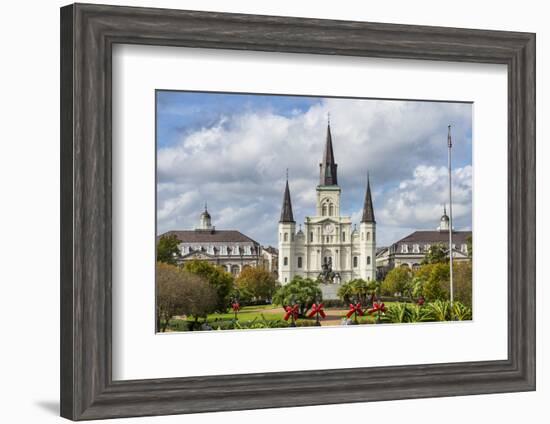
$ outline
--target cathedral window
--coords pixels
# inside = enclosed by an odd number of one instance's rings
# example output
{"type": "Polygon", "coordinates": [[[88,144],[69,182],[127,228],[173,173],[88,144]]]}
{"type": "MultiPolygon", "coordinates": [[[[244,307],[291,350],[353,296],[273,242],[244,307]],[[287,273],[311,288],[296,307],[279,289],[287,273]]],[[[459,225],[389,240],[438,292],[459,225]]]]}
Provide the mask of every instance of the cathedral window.
{"type": "Polygon", "coordinates": [[[329,216],[333,216],[334,214],[334,208],[332,204],[330,204],[329,207],[329,216]]]}
{"type": "Polygon", "coordinates": [[[367,256],[367,265],[370,265],[371,263],[371,257],[369,256],[367,256]]]}
{"type": "Polygon", "coordinates": [[[361,241],[365,240],[364,239],[364,232],[361,232],[361,241]]]}
{"type": "Polygon", "coordinates": [[[322,207],[322,216],[326,216],[327,214],[327,206],[324,204],[322,207]]]}
{"type": "Polygon", "coordinates": [[[366,235],[366,240],[369,241],[370,239],[370,232],[367,232],[366,235]]]}
{"type": "Polygon", "coordinates": [[[346,233],[344,232],[342,232],[342,241],[345,242],[346,240],[346,233]]]}
{"type": "Polygon", "coordinates": [[[353,267],[356,268],[357,268],[358,264],[358,258],[359,257],[355,256],[353,258],[353,267]]]}
{"type": "Polygon", "coordinates": [[[298,257],[297,260],[297,266],[298,268],[302,268],[302,257],[298,257]]]}
{"type": "Polygon", "coordinates": [[[288,266],[288,257],[284,257],[283,261],[283,265],[286,266],[288,266]]]}
{"type": "Polygon", "coordinates": [[[294,233],[291,233],[291,241],[294,241],[294,233]]]}
{"type": "Polygon", "coordinates": [[[288,234],[286,231],[284,234],[284,241],[287,242],[288,240],[288,234]]]}
{"type": "Polygon", "coordinates": [[[310,240],[308,241],[313,242],[313,232],[310,232],[310,240]]]}

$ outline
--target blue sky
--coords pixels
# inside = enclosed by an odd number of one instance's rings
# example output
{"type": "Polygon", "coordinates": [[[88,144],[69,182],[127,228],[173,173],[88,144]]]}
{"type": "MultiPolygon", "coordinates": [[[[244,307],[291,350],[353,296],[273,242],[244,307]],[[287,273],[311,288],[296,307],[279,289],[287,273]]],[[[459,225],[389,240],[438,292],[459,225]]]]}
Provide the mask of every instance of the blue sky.
{"type": "Polygon", "coordinates": [[[335,157],[338,164],[339,184],[342,190],[342,214],[351,216],[354,223],[359,221],[368,170],[373,190],[379,245],[387,245],[417,229],[436,229],[443,205],[446,201],[447,125],[452,124],[454,144],[453,150],[455,229],[471,229],[471,191],[472,179],[471,104],[457,103],[238,94],[157,91],[157,229],[159,234],[169,230],[195,228],[204,203],[208,202],[214,225],[221,229],[237,229],[265,245],[276,245],[277,227],[287,167],[295,217],[298,224],[315,211],[315,191],[326,132],[327,114],[330,113],[335,157]]]}

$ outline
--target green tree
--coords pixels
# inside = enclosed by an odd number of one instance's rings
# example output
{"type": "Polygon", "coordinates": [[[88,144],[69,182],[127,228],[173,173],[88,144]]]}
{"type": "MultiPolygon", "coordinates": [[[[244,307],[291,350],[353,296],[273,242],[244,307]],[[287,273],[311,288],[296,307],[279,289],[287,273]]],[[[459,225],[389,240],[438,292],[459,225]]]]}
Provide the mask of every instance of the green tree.
{"type": "Polygon", "coordinates": [[[376,281],[366,281],[362,279],[354,279],[342,285],[339,289],[337,295],[345,302],[350,303],[357,300],[363,305],[367,306],[370,302],[370,297],[374,294],[379,294],[380,284],[376,281]]]}
{"type": "Polygon", "coordinates": [[[468,256],[471,260],[473,255],[472,244],[472,235],[468,235],[466,240],[467,242],[468,256]]]}
{"type": "Polygon", "coordinates": [[[472,261],[453,262],[453,280],[454,300],[462,303],[466,306],[471,308],[472,304],[472,261]]]}
{"type": "Polygon", "coordinates": [[[432,302],[436,300],[446,300],[449,295],[449,263],[434,263],[432,264],[427,264],[423,265],[415,272],[414,276],[418,280],[422,287],[422,294],[427,301],[432,302]]]}
{"type": "Polygon", "coordinates": [[[422,264],[428,264],[443,263],[448,262],[447,255],[447,250],[444,244],[439,243],[431,246],[426,254],[422,264]]]}
{"type": "Polygon", "coordinates": [[[381,290],[382,294],[392,296],[396,294],[403,294],[405,290],[411,279],[411,273],[408,267],[398,267],[389,271],[381,285],[381,290]]]}
{"type": "Polygon", "coordinates": [[[158,332],[165,332],[171,318],[176,315],[183,315],[194,316],[196,321],[201,317],[204,317],[215,310],[216,302],[216,292],[207,282],[204,278],[181,269],[176,266],[160,262],[157,262],[156,269],[156,328],[158,332]]]}
{"type": "Polygon", "coordinates": [[[177,261],[180,255],[180,251],[179,246],[180,242],[176,235],[164,235],[160,237],[157,243],[157,262],[161,262],[169,264],[176,265],[177,261]]]}
{"type": "Polygon", "coordinates": [[[216,311],[224,313],[228,310],[230,300],[230,296],[232,292],[234,283],[233,276],[222,268],[206,261],[198,260],[192,260],[184,264],[184,269],[189,272],[200,276],[206,279],[211,286],[216,290],[217,296],[216,311]]]}
{"type": "Polygon", "coordinates": [[[250,293],[255,300],[271,300],[279,285],[272,273],[265,269],[254,267],[245,267],[235,281],[235,286],[241,291],[250,293]]]}
{"type": "Polygon", "coordinates": [[[300,305],[300,316],[304,317],[306,313],[317,300],[322,300],[322,292],[318,282],[308,278],[303,278],[299,276],[295,276],[290,283],[282,286],[278,289],[273,297],[273,303],[284,306],[290,305],[294,302],[300,305]]]}

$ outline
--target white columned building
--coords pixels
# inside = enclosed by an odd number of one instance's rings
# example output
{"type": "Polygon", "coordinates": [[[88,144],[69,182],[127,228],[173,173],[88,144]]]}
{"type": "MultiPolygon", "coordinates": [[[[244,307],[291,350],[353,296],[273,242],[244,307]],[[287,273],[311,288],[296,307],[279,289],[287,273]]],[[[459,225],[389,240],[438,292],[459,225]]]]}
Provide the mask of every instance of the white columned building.
{"type": "Polygon", "coordinates": [[[341,189],[338,184],[337,173],[337,165],[335,161],[330,124],[328,124],[324,153],[320,168],[319,184],[316,188],[316,214],[305,218],[304,226],[296,233],[296,224],[294,219],[288,177],[286,182],[279,224],[279,280],[283,285],[290,282],[294,276],[316,279],[324,273],[330,273],[332,284],[323,285],[324,298],[336,298],[337,285],[358,278],[368,281],[376,278],[375,252],[376,248],[376,229],[370,185],[368,177],[361,222],[358,229],[352,226],[351,217],[341,215],[340,211],[341,189]]]}

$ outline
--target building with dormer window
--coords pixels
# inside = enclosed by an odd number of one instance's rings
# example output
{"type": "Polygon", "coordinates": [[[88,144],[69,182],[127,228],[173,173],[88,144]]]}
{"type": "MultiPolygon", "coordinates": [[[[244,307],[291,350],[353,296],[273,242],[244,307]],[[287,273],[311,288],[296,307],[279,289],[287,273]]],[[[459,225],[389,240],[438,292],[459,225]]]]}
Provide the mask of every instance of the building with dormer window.
{"type": "MultiPolygon", "coordinates": [[[[377,278],[382,280],[390,269],[402,266],[413,270],[419,267],[432,246],[438,244],[443,245],[449,255],[449,218],[444,207],[443,214],[440,219],[440,223],[436,230],[424,230],[416,231],[388,246],[378,250],[376,256],[377,278]]],[[[471,243],[472,231],[455,231],[453,228],[453,261],[459,261],[470,260],[469,244],[471,243]]]]}
{"type": "Polygon", "coordinates": [[[262,249],[259,243],[237,230],[218,230],[212,225],[211,216],[206,206],[199,219],[199,226],[193,230],[169,231],[160,236],[166,236],[175,235],[180,242],[180,256],[179,260],[181,264],[193,260],[204,260],[222,267],[226,271],[236,276],[247,266],[258,266],[262,264],[262,249]]]}

